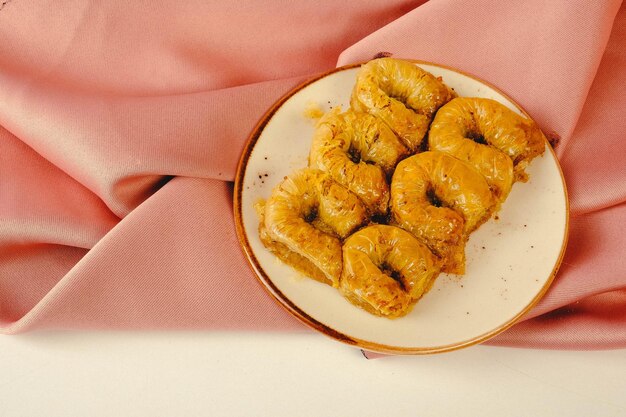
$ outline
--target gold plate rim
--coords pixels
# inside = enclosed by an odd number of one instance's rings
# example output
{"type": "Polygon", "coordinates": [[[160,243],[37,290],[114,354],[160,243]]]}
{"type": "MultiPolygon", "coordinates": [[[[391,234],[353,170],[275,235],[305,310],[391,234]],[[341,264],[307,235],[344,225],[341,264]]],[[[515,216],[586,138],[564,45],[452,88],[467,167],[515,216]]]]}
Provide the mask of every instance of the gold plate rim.
{"type": "MultiPolygon", "coordinates": [[[[248,161],[263,130],[272,117],[287,100],[312,83],[335,73],[359,67],[368,61],[338,67],[306,80],[288,91],[265,112],[248,137],[238,163],[235,178],[233,204],[235,227],[240,246],[258,281],[274,300],[291,314],[306,325],[338,341],[370,351],[385,354],[418,355],[448,352],[482,343],[507,330],[536,305],[549,289],[560,267],[566,250],[569,234],[570,208],[566,183],[561,166],[552,146],[546,141],[546,147],[554,158],[561,178],[565,201],[565,223],[563,240],[559,256],[547,281],[533,299],[515,316],[496,328],[473,338],[452,344],[430,347],[399,347],[372,342],[346,335],[315,319],[302,310],[279,290],[261,266],[250,245],[243,223],[242,204],[243,182],[248,161]]],[[[415,59],[404,59],[419,65],[429,65],[456,72],[473,79],[489,87],[503,96],[519,109],[526,117],[531,118],[527,111],[501,89],[482,79],[459,69],[441,64],[415,59]]]]}

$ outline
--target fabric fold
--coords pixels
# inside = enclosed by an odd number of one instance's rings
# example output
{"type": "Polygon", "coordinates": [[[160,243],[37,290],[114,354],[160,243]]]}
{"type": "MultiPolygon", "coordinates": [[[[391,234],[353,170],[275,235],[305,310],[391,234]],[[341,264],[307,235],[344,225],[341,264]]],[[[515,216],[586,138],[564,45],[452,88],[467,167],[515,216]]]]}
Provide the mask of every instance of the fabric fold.
{"type": "Polygon", "coordinates": [[[145,97],[105,96],[67,91],[56,86],[31,83],[26,87],[23,79],[7,77],[1,80],[4,87],[0,92],[0,123],[33,149],[100,197],[117,216],[124,217],[157,189],[164,176],[185,176],[232,181],[243,143],[259,118],[259,113],[268,108],[283,94],[304,79],[300,78],[271,81],[201,93],[145,97]]]}
{"type": "Polygon", "coordinates": [[[615,16],[622,1],[590,2],[584,0],[547,2],[539,0],[526,1],[513,6],[509,3],[486,0],[469,2],[442,0],[427,3],[368,36],[344,51],[339,58],[338,65],[370,59],[378,51],[392,52],[396,57],[413,57],[451,66],[480,77],[503,90],[522,105],[545,130],[555,130],[565,141],[573,131],[607,43],[615,16]]]}
{"type": "MultiPolygon", "coordinates": [[[[24,315],[6,326],[2,332],[15,333],[42,327],[77,329],[85,328],[148,329],[225,329],[232,328],[254,330],[297,330],[302,327],[263,292],[243,258],[232,224],[224,220],[232,216],[232,187],[223,181],[180,177],[172,180],[122,220],[70,269],[48,293],[24,315]]],[[[28,294],[14,293],[11,302],[15,304],[31,302],[28,294]]]]}

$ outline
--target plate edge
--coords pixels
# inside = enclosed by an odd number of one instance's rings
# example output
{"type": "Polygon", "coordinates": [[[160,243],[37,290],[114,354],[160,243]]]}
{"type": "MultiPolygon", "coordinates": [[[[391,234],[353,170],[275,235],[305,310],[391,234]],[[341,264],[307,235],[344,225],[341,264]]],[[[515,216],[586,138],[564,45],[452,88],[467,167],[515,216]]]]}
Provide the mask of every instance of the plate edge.
{"type": "MultiPolygon", "coordinates": [[[[565,221],[562,246],[558,258],[548,279],[533,299],[516,315],[500,326],[488,332],[471,339],[452,344],[425,348],[391,346],[363,340],[346,335],[316,320],[300,309],[286,297],[282,293],[265,273],[259,263],[250,246],[243,224],[242,208],[241,201],[243,189],[243,181],[246,172],[247,162],[262,131],[276,111],[291,97],[309,85],[334,73],[358,67],[369,61],[365,61],[337,67],[313,77],[297,85],[286,93],[267,110],[253,129],[247,140],[237,166],[234,188],[234,216],[236,232],[238,236],[241,248],[247,261],[252,268],[259,283],[270,295],[277,302],[291,314],[306,325],[319,331],[327,336],[347,344],[374,352],[389,354],[416,355],[448,352],[482,343],[505,331],[514,325],[542,299],[552,284],[561,265],[567,246],[569,235],[570,208],[566,182],[558,157],[549,142],[545,139],[545,145],[556,162],[563,188],[565,205],[565,221]]],[[[473,79],[489,87],[500,94],[521,111],[527,118],[534,120],[524,108],[498,87],[471,74],[453,67],[441,64],[420,60],[400,58],[417,64],[430,65],[456,72],[473,79]]]]}

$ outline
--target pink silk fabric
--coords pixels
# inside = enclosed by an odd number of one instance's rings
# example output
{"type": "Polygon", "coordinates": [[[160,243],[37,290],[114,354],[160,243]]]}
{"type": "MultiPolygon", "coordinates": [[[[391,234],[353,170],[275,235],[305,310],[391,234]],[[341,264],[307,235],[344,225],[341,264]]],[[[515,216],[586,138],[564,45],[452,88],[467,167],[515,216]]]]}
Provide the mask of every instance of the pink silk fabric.
{"type": "Polygon", "coordinates": [[[38,329],[231,329],[297,331],[306,328],[282,309],[263,291],[244,259],[233,227],[232,184],[240,152],[254,125],[271,104],[299,82],[339,65],[366,60],[381,52],[453,66],[492,82],[522,104],[546,131],[555,131],[561,138],[556,149],[564,171],[571,199],[570,243],[561,270],[546,297],[518,324],[489,343],[529,347],[590,349],[626,347],[626,11],[619,1],[556,0],[498,1],[362,1],[356,2],[275,0],[260,2],[206,0],[149,2],[69,0],[50,2],[15,0],[0,3],[0,332],[9,334],[38,329]]]}

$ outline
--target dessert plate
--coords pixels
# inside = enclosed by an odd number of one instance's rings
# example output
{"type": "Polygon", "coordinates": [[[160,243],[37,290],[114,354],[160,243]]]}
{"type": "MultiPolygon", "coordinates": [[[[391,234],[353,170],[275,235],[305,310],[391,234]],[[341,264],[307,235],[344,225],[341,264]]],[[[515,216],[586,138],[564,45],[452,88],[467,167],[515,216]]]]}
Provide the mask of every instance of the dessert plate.
{"type": "MultiPolygon", "coordinates": [[[[254,207],[255,202],[269,197],[273,188],[287,175],[306,166],[314,128],[314,122],[305,116],[305,110],[314,103],[326,111],[337,106],[347,109],[359,64],[339,68],[299,85],[278,101],[263,117],[249,138],[240,161],[235,182],[234,213],[238,237],[246,257],[261,283],[274,298],[293,315],[311,327],[337,340],[369,350],[383,353],[416,354],[449,351],[485,341],[510,327],[535,305],[550,286],[562,259],[566,246],[569,214],[566,190],[562,172],[552,148],[547,143],[544,155],[535,159],[527,169],[530,179],[528,183],[516,183],[500,212],[471,235],[466,247],[466,274],[462,276],[441,274],[432,288],[407,316],[392,320],[371,315],[346,301],[336,289],[303,276],[287,265],[282,263],[263,246],[258,237],[258,219],[254,207]]],[[[457,70],[432,63],[415,61],[416,65],[440,77],[460,95],[495,99],[520,114],[526,114],[523,109],[496,88],[483,81],[457,70]]]]}

